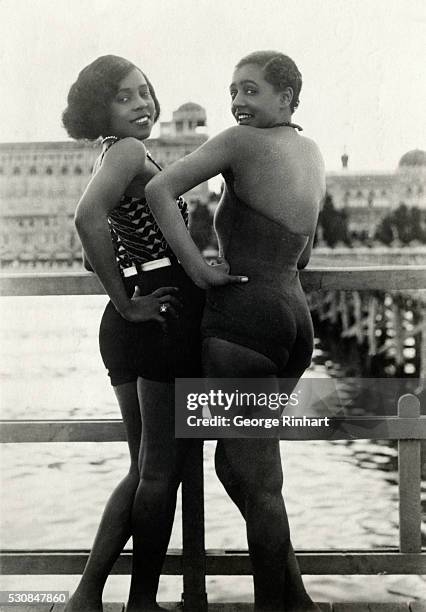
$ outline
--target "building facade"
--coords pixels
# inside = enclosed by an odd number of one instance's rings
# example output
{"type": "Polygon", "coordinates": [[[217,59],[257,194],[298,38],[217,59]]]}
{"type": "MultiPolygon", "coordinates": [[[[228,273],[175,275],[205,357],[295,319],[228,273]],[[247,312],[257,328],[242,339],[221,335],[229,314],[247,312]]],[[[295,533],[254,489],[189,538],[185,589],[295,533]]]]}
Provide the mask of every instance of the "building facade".
{"type": "MultiPolygon", "coordinates": [[[[0,264],[2,268],[29,266],[41,267],[78,265],[81,260],[81,247],[73,222],[75,207],[90,179],[94,163],[100,152],[100,143],[67,141],[62,142],[12,143],[0,144],[0,264]]],[[[204,131],[206,126],[206,113],[202,107],[193,103],[186,103],[174,112],[172,122],[160,123],[160,137],[146,141],[147,147],[155,159],[164,167],[191,152],[208,139],[204,131]]],[[[198,202],[205,204],[210,200],[207,181],[184,195],[191,206],[198,202]]]]}
{"type": "Polygon", "coordinates": [[[355,234],[372,236],[382,218],[401,204],[411,207],[417,206],[422,212],[424,218],[426,214],[426,151],[414,150],[403,155],[400,160],[396,171],[392,173],[353,172],[348,168],[348,155],[342,155],[342,170],[338,172],[331,172],[327,174],[327,190],[337,209],[345,209],[348,214],[350,232],[355,234]]]}

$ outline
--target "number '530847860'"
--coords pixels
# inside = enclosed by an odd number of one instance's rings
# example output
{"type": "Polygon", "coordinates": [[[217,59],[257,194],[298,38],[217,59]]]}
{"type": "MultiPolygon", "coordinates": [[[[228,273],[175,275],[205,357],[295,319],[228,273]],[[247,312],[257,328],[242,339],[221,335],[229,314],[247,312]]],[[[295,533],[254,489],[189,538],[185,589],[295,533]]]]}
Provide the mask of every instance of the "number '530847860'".
{"type": "Polygon", "coordinates": [[[66,603],[69,598],[69,592],[65,591],[0,591],[0,605],[29,604],[52,603],[66,603]]]}

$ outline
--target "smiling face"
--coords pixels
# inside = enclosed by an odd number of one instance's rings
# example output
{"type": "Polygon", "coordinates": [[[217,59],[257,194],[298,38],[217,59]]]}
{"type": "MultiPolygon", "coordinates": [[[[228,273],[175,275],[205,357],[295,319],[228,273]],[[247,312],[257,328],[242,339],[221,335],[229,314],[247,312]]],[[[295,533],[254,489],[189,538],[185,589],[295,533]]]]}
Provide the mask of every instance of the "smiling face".
{"type": "Polygon", "coordinates": [[[230,92],[232,100],[232,112],[239,125],[248,125],[253,127],[264,128],[272,127],[278,123],[290,120],[291,116],[289,101],[291,102],[291,87],[282,92],[276,91],[273,85],[264,79],[262,68],[255,64],[246,64],[235,70],[230,88],[230,92]]]}
{"type": "Polygon", "coordinates": [[[149,137],[155,120],[155,105],[145,78],[139,69],[133,68],[128,74],[120,83],[116,94],[110,106],[110,134],[122,138],[131,136],[141,140],[149,137]]]}

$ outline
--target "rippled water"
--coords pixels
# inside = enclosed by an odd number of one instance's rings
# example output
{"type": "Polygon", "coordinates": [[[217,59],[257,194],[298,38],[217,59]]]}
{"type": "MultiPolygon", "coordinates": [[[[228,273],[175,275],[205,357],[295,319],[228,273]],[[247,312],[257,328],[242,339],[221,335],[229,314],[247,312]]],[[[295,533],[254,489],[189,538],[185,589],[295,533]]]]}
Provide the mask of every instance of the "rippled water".
{"type": "MultiPolygon", "coordinates": [[[[0,365],[2,418],[119,418],[119,413],[98,352],[97,327],[105,300],[103,296],[67,297],[3,298],[0,305],[1,361],[0,365]]],[[[398,497],[396,475],[396,448],[388,443],[361,440],[324,442],[282,442],[282,453],[285,478],[284,493],[290,518],[293,542],[297,549],[317,549],[334,548],[363,549],[398,546],[398,497]]],[[[2,509],[0,535],[3,548],[88,548],[94,536],[102,508],[113,487],[124,474],[128,463],[125,443],[65,443],[6,445],[2,446],[2,509]]],[[[426,584],[417,577],[332,577],[306,577],[310,590],[318,600],[395,600],[421,596],[426,584]]],[[[214,473],[213,462],[214,442],[206,442],[205,455],[206,493],[206,544],[208,548],[246,548],[245,534],[240,516],[224,493],[214,473]]],[[[209,579],[210,600],[242,600],[251,598],[250,579],[214,577],[209,579]]],[[[74,588],[76,577],[42,577],[4,578],[1,588],[24,586],[28,588],[74,588]]],[[[341,376],[346,365],[332,361],[326,346],[318,342],[310,376],[341,376]]],[[[124,577],[111,577],[105,599],[125,599],[128,580],[124,577]]],[[[180,579],[164,578],[161,599],[177,599],[181,590],[180,579]]],[[[181,547],[180,506],[171,542],[171,547],[181,547]]]]}

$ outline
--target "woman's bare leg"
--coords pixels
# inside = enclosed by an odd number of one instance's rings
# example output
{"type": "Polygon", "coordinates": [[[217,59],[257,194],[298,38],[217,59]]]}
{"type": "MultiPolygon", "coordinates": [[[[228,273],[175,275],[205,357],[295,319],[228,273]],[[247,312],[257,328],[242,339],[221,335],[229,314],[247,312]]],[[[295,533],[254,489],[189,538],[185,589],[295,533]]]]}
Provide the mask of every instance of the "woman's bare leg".
{"type": "MultiPolygon", "coordinates": [[[[256,608],[260,610],[307,610],[317,608],[306,592],[290,539],[287,516],[281,493],[282,477],[278,440],[218,440],[216,455],[216,471],[227,492],[246,520],[249,549],[253,566],[256,608]]],[[[211,338],[204,342],[204,361],[206,375],[213,378],[230,377],[271,377],[275,372],[275,365],[264,356],[244,347],[219,339],[211,338]]],[[[293,388],[301,374],[291,373],[291,384],[293,388]]],[[[289,395],[292,389],[286,390],[289,395]]]]}
{"type": "Polygon", "coordinates": [[[161,609],[156,602],[158,584],[172,529],[175,510],[177,489],[181,481],[183,465],[189,446],[198,441],[174,439],[174,385],[139,379],[138,387],[142,412],[143,430],[140,460],[139,459],[140,479],[135,498],[132,514],[133,553],[133,568],[127,612],[148,612],[161,609]]]}
{"type": "Polygon", "coordinates": [[[141,433],[142,429],[139,402],[136,382],[120,385],[114,388],[121,411],[126,431],[130,454],[130,468],[128,473],[113,491],[105,507],[90,555],[78,586],[75,592],[66,606],[65,612],[102,612],[102,594],[105,583],[115,562],[131,535],[131,513],[135,495],[139,480],[138,458],[140,451],[141,433]]]}
{"type": "MultiPolygon", "coordinates": [[[[301,610],[310,609],[314,604],[305,589],[299,567],[292,545],[290,540],[286,567],[285,584],[285,591],[284,596],[286,609],[296,609],[301,610]]],[[[234,502],[245,520],[245,508],[244,495],[227,459],[223,446],[219,440],[216,448],[215,461],[216,472],[218,477],[232,501],[234,502]]]]}

